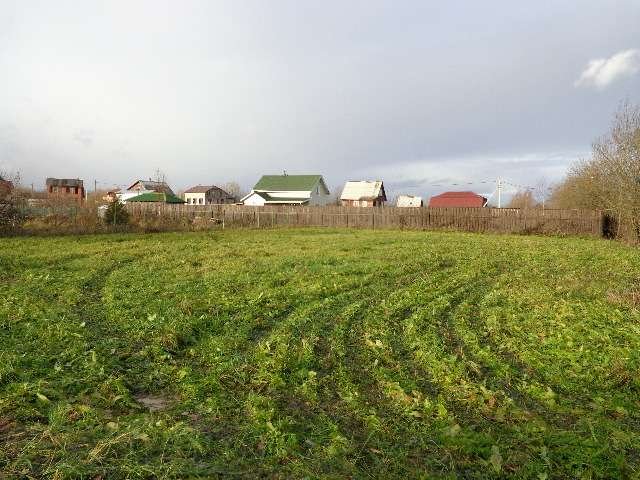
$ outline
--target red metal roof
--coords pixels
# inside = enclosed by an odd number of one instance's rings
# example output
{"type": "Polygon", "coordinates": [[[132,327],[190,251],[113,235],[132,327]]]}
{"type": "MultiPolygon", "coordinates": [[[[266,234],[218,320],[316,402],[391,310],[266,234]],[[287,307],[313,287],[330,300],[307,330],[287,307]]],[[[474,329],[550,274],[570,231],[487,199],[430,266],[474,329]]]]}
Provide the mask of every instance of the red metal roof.
{"type": "Polygon", "coordinates": [[[429,202],[429,207],[483,207],[488,199],[471,191],[463,191],[459,192],[451,191],[434,196],[432,196],[429,202]]]}

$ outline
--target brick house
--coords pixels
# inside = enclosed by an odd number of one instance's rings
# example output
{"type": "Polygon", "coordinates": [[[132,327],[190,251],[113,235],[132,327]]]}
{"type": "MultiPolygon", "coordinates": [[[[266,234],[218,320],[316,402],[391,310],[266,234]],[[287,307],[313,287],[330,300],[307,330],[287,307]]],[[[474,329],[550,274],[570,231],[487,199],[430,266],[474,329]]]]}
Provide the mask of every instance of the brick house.
{"type": "Polygon", "coordinates": [[[13,189],[13,183],[0,177],[0,200],[1,200],[8,197],[12,191],[13,189]]]}
{"type": "Polygon", "coordinates": [[[46,178],[47,198],[49,199],[62,200],[72,200],[78,202],[83,202],[85,198],[85,190],[83,184],[83,180],[79,179],[70,179],[46,178]]]}

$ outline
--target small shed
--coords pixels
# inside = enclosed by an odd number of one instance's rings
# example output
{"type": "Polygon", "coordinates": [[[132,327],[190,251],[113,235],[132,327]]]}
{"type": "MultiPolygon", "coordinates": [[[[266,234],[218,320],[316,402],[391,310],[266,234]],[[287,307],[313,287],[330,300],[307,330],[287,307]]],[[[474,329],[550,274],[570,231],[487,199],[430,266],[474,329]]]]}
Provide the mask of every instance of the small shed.
{"type": "Polygon", "coordinates": [[[387,199],[383,183],[380,179],[375,181],[347,181],[344,187],[340,198],[342,206],[371,207],[378,207],[383,206],[387,199]]]}
{"type": "Polygon", "coordinates": [[[423,202],[422,197],[409,195],[401,195],[397,197],[396,207],[423,207],[423,202]]]}
{"type": "Polygon", "coordinates": [[[429,207],[454,207],[467,208],[472,207],[480,208],[485,206],[487,202],[487,198],[485,197],[470,191],[450,191],[431,197],[429,203],[429,207]]]}

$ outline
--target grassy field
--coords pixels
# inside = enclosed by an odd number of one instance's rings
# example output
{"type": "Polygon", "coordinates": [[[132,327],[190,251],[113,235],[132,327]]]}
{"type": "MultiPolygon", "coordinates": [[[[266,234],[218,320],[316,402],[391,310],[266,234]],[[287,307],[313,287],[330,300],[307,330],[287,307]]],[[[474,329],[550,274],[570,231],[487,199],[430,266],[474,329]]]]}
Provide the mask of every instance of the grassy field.
{"type": "Polygon", "coordinates": [[[255,478],[434,478],[626,478],[640,476],[640,251],[615,243],[597,240],[412,232],[306,230],[291,230],[0,239],[0,478],[255,478]]]}

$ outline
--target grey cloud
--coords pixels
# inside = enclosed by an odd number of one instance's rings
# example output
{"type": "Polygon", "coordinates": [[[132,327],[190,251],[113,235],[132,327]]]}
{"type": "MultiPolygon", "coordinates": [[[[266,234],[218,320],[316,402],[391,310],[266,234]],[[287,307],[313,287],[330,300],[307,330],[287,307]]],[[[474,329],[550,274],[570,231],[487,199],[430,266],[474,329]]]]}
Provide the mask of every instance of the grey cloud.
{"type": "Polygon", "coordinates": [[[256,1],[113,2],[100,3],[64,1],[40,4],[18,1],[0,3],[12,11],[0,52],[3,87],[0,91],[0,123],[16,124],[14,155],[26,179],[38,183],[51,174],[103,179],[119,184],[161,168],[177,188],[203,183],[237,180],[249,187],[261,174],[319,172],[334,186],[348,179],[381,176],[394,189],[415,184],[424,189],[432,179],[479,181],[501,174],[519,184],[539,176],[560,177],[570,162],[589,149],[592,140],[606,131],[612,113],[622,98],[639,101],[640,79],[636,75],[600,91],[572,86],[589,61],[637,46],[640,5],[632,0],[615,2],[588,0],[579,5],[547,1],[531,4],[497,1],[486,3],[405,1],[304,2],[256,1]]]}

